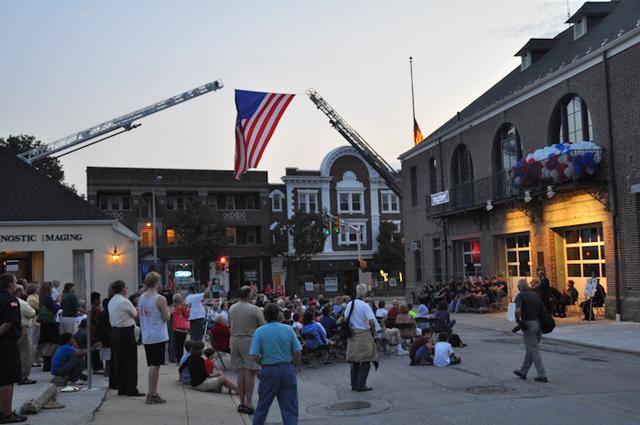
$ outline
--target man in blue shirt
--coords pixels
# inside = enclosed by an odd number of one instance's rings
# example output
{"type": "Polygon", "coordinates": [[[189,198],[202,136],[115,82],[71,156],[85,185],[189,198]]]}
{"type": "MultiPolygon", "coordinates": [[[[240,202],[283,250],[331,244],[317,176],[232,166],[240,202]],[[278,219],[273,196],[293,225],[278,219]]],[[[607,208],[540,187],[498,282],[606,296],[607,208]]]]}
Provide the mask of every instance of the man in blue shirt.
{"type": "Polygon", "coordinates": [[[87,379],[86,375],[82,374],[84,367],[84,357],[86,350],[77,348],[76,342],[70,333],[65,333],[60,336],[60,344],[53,357],[51,365],[51,373],[55,376],[62,377],[65,381],[74,382],[80,379],[85,380],[87,379]]]}
{"type": "Polygon", "coordinates": [[[276,304],[268,304],[264,310],[264,317],[268,323],[256,329],[251,342],[249,353],[257,363],[261,364],[261,369],[258,375],[259,381],[258,393],[259,397],[258,403],[253,416],[253,425],[264,425],[272,401],[277,397],[281,412],[282,420],[284,425],[298,425],[297,367],[300,363],[301,355],[301,346],[292,327],[278,322],[280,311],[276,304]]]}

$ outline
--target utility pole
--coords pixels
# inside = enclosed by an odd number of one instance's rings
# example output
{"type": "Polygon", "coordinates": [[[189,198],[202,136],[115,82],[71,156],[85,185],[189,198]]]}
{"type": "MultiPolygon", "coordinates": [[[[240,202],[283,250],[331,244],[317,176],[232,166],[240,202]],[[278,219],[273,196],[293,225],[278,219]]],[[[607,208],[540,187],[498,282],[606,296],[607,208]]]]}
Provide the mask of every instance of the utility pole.
{"type": "Polygon", "coordinates": [[[153,233],[152,237],[153,245],[153,265],[155,270],[157,271],[157,239],[156,206],[156,185],[162,182],[163,177],[159,175],[155,177],[154,183],[152,187],[152,225],[153,233]]]}

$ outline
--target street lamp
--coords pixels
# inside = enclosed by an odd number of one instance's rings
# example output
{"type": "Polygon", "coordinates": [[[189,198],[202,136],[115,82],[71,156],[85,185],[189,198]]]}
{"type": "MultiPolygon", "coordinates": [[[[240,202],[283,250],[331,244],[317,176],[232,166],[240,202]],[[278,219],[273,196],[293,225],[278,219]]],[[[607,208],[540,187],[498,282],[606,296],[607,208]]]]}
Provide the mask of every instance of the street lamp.
{"type": "Polygon", "coordinates": [[[155,270],[157,271],[157,239],[156,206],[156,196],[155,191],[156,185],[162,182],[163,177],[159,175],[155,177],[154,183],[152,187],[152,223],[153,233],[152,237],[153,245],[153,265],[155,270]]]}

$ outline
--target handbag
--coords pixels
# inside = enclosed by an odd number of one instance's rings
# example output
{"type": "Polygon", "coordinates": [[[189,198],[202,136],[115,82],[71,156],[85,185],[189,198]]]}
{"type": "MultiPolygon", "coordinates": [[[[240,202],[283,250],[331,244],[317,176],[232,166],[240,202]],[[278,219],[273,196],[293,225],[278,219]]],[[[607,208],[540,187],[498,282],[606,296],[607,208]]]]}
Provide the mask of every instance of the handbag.
{"type": "Polygon", "coordinates": [[[352,331],[351,327],[350,322],[351,317],[355,309],[355,298],[352,302],[352,306],[348,316],[345,321],[344,320],[341,324],[340,329],[340,333],[342,337],[342,338],[347,339],[351,337],[352,335],[352,331]]]}
{"type": "Polygon", "coordinates": [[[547,334],[551,333],[554,329],[556,325],[554,319],[543,303],[542,302],[542,306],[539,318],[540,329],[543,334],[547,334]]]}

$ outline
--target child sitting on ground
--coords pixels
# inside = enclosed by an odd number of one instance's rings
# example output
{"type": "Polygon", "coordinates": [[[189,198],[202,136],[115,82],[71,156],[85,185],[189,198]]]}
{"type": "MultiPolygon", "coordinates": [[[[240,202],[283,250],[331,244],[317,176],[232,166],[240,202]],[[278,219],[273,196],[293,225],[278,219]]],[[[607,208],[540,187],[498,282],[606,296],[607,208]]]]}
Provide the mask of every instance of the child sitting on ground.
{"type": "Polygon", "coordinates": [[[432,354],[434,350],[432,341],[433,333],[431,329],[425,329],[422,336],[415,338],[410,348],[409,355],[411,360],[410,364],[411,366],[420,365],[429,365],[433,364],[432,354]]]}
{"type": "MultiPolygon", "coordinates": [[[[190,356],[190,352],[192,347],[192,340],[187,340],[184,344],[185,352],[179,361],[179,366],[184,365],[190,356]]],[[[189,371],[190,370],[186,369],[179,372],[179,382],[185,385],[190,385],[191,381],[189,371]]]]}
{"type": "Polygon", "coordinates": [[[438,337],[439,342],[436,343],[435,348],[435,352],[433,361],[433,365],[437,367],[445,367],[457,364],[461,362],[461,357],[453,352],[453,348],[448,341],[448,333],[441,333],[438,337]]]}
{"type": "Polygon", "coordinates": [[[209,377],[213,376],[214,372],[214,362],[213,355],[215,354],[215,350],[209,347],[204,350],[204,355],[205,357],[204,362],[207,373],[209,377]]]}
{"type": "Polygon", "coordinates": [[[223,387],[228,388],[230,393],[233,391],[237,392],[237,386],[221,373],[217,373],[212,377],[208,377],[204,359],[202,358],[204,346],[203,341],[193,341],[191,348],[191,354],[185,363],[180,366],[179,371],[182,374],[185,370],[189,371],[191,387],[196,390],[206,392],[221,392],[223,387]]]}

